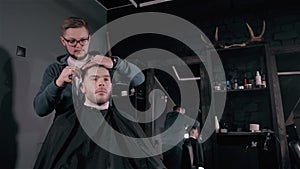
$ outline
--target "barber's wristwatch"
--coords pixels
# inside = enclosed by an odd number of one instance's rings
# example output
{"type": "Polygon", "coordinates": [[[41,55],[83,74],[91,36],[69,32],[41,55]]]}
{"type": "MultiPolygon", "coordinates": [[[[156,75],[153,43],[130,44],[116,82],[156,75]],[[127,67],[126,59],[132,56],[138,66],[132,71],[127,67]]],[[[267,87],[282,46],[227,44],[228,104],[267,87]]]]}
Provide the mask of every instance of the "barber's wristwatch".
{"type": "Polygon", "coordinates": [[[112,62],[113,62],[113,66],[112,69],[115,69],[117,65],[118,61],[118,57],[116,56],[111,56],[112,62]]]}

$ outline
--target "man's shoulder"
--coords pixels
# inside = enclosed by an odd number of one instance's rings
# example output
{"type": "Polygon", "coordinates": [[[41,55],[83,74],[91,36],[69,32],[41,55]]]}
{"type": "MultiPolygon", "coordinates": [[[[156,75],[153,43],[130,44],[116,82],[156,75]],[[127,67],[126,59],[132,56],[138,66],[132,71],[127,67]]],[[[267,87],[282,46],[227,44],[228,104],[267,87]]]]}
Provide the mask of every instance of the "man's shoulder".
{"type": "Polygon", "coordinates": [[[48,70],[55,69],[62,66],[66,66],[67,65],[67,61],[68,55],[66,54],[62,55],[60,55],[56,57],[56,60],[49,64],[47,68],[48,70]]]}
{"type": "Polygon", "coordinates": [[[56,62],[54,63],[61,64],[67,64],[68,54],[62,54],[64,55],[60,55],[56,57],[56,62]]]}
{"type": "Polygon", "coordinates": [[[194,144],[198,142],[197,139],[193,138],[194,137],[190,137],[184,140],[185,145],[186,144],[194,144]]]}

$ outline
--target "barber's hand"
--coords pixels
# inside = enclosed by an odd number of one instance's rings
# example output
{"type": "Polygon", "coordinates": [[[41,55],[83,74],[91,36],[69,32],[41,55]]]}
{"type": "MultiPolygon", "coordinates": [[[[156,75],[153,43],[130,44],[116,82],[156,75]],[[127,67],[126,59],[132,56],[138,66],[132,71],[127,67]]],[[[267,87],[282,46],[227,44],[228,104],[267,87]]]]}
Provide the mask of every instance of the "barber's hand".
{"type": "Polygon", "coordinates": [[[113,62],[111,58],[106,56],[101,55],[97,55],[95,56],[86,64],[82,67],[82,70],[86,70],[85,69],[95,65],[101,65],[106,66],[104,67],[111,69],[109,68],[113,68],[113,62]]]}
{"type": "Polygon", "coordinates": [[[80,77],[81,73],[80,69],[74,66],[66,66],[63,70],[60,75],[56,81],[56,85],[59,87],[63,87],[66,83],[71,83],[75,77],[76,76],[80,77]]]}

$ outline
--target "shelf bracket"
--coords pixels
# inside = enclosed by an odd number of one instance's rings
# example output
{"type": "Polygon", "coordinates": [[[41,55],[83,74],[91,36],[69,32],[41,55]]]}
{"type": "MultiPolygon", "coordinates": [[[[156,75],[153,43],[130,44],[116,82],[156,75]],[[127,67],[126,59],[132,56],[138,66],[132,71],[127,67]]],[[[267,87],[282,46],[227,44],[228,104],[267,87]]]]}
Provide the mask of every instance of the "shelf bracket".
{"type": "Polygon", "coordinates": [[[197,77],[183,78],[179,77],[177,70],[176,70],[175,66],[172,66],[172,68],[176,76],[179,81],[185,81],[196,80],[200,80],[201,78],[202,77],[197,77]]]}

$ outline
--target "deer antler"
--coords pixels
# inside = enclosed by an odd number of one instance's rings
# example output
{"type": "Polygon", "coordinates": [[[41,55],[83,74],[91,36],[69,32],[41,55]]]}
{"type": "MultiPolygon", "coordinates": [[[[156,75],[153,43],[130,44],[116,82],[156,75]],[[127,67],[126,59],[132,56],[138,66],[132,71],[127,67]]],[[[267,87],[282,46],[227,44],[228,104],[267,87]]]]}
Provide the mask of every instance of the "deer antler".
{"type": "Polygon", "coordinates": [[[237,47],[242,47],[246,46],[251,43],[255,42],[259,42],[263,40],[263,36],[265,32],[266,26],[265,20],[263,20],[263,24],[261,33],[257,36],[255,36],[253,31],[251,27],[247,22],[246,25],[249,31],[250,35],[250,39],[248,41],[241,43],[234,44],[230,45],[223,45],[218,42],[219,38],[218,36],[219,32],[219,30],[218,26],[216,27],[215,34],[215,47],[221,48],[225,48],[226,50],[226,48],[237,47]]]}
{"type": "Polygon", "coordinates": [[[218,48],[225,48],[225,46],[220,43],[219,42],[219,28],[220,27],[216,26],[215,33],[215,42],[214,46],[218,48]]]}
{"type": "Polygon", "coordinates": [[[222,44],[218,42],[219,38],[218,36],[219,32],[218,34],[219,29],[217,25],[215,32],[215,43],[216,41],[215,47],[227,49],[227,48],[236,47],[242,47],[247,45],[247,43],[245,42],[238,44],[234,44],[230,45],[226,46],[228,45],[222,45],[222,44]]]}
{"type": "Polygon", "coordinates": [[[218,26],[216,26],[215,33],[215,40],[217,43],[219,38],[218,37],[218,30],[219,30],[218,26]]]}
{"type": "Polygon", "coordinates": [[[246,25],[248,29],[250,34],[250,38],[249,42],[259,42],[263,40],[262,36],[263,36],[265,32],[266,26],[265,20],[263,20],[262,30],[261,33],[257,36],[255,36],[253,31],[249,24],[247,22],[246,25]]]}

